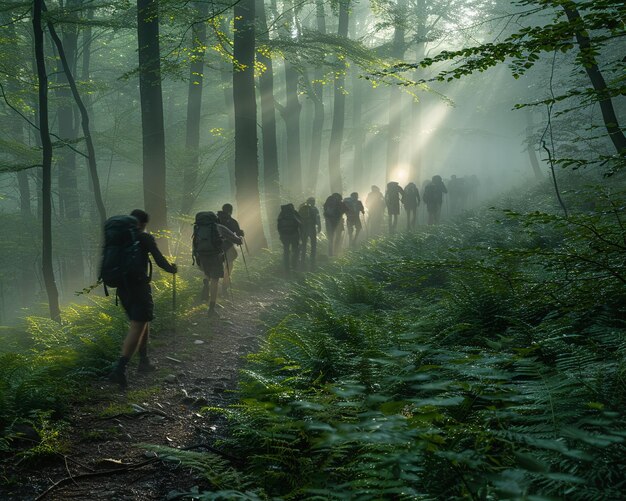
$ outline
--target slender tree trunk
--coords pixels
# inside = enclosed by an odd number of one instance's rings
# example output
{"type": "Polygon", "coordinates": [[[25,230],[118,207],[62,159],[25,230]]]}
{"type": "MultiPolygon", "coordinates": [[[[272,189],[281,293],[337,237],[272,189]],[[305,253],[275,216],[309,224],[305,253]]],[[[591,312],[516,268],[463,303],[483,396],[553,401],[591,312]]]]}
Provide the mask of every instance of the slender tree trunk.
{"type": "MultiPolygon", "coordinates": [[[[342,61],[338,61],[337,75],[334,84],[334,96],[333,115],[329,149],[329,174],[330,188],[331,192],[343,193],[343,184],[341,168],[341,151],[343,139],[345,116],[345,94],[344,89],[346,64],[342,61]]],[[[338,36],[346,38],[348,36],[350,0],[339,0],[339,15],[338,36]]]]}
{"type": "MultiPolygon", "coordinates": [[[[392,181],[399,162],[399,156],[402,131],[402,116],[403,112],[402,99],[402,93],[398,85],[392,85],[390,91],[387,155],[387,170],[386,181],[392,181]]],[[[397,62],[403,59],[405,48],[405,12],[403,0],[398,0],[394,12],[394,35],[392,52],[392,56],[397,62]]]]}
{"type": "Polygon", "coordinates": [[[527,151],[529,156],[529,160],[532,168],[535,179],[538,181],[542,180],[544,177],[541,171],[540,165],[536,154],[535,147],[532,137],[533,121],[531,112],[527,110],[526,112],[527,126],[526,132],[527,142],[527,151]]]}
{"type": "Polygon", "coordinates": [[[354,71],[352,84],[353,92],[353,104],[352,117],[353,131],[354,149],[353,172],[353,187],[363,183],[364,175],[363,146],[365,142],[365,131],[363,121],[363,82],[359,79],[357,74],[354,71]]]}
{"type": "Polygon", "coordinates": [[[590,37],[588,36],[579,12],[574,2],[568,2],[561,5],[565,12],[570,23],[579,25],[580,29],[576,31],[576,38],[580,51],[580,59],[586,71],[597,94],[602,115],[605,126],[611,140],[618,154],[626,155],[626,138],[620,127],[618,119],[614,109],[613,103],[607,88],[606,82],[597,64],[594,51],[590,37]]]}
{"type": "MultiPolygon", "coordinates": [[[[278,216],[280,201],[278,156],[276,122],[276,111],[274,99],[274,81],[272,57],[268,46],[257,53],[258,62],[266,68],[259,76],[259,84],[261,108],[262,137],[263,151],[263,168],[265,204],[267,219],[270,223],[270,233],[274,241],[277,236],[273,222],[278,216]]],[[[259,29],[259,42],[263,45],[269,43],[269,34],[264,0],[256,0],[256,12],[259,29]]]]}
{"type": "MultiPolygon", "coordinates": [[[[228,126],[231,131],[235,129],[234,112],[234,107],[232,66],[225,61],[221,61],[220,73],[228,126]]],[[[228,173],[231,190],[231,198],[235,200],[235,167],[234,154],[230,154],[227,158],[226,166],[228,173]]],[[[228,24],[223,18],[220,24],[220,28],[223,33],[227,34],[229,30],[228,24]]]]}
{"type": "MultiPolygon", "coordinates": [[[[316,192],[320,168],[320,162],[322,147],[322,135],[325,116],[325,107],[323,99],[324,86],[322,82],[323,80],[323,67],[317,66],[313,73],[313,81],[310,86],[310,96],[314,104],[314,114],[311,133],[311,145],[308,172],[309,172],[310,188],[313,195],[316,192]]],[[[317,29],[320,34],[326,34],[326,23],[324,5],[323,0],[316,0],[316,13],[317,29]]]]}
{"type": "MultiPolygon", "coordinates": [[[[279,108],[286,127],[287,165],[288,180],[292,193],[299,195],[302,191],[301,139],[300,120],[302,107],[298,97],[298,87],[299,73],[296,66],[285,57],[284,62],[285,90],[285,106],[279,108]]],[[[289,40],[294,37],[293,33],[297,31],[297,23],[292,0],[285,0],[282,18],[285,20],[280,33],[284,39],[289,40]]]]}
{"type": "Polygon", "coordinates": [[[199,165],[200,127],[203,86],[204,62],[207,34],[206,19],[208,15],[208,4],[203,2],[196,2],[197,15],[202,21],[193,25],[192,32],[193,41],[191,54],[192,60],[190,67],[187,110],[186,141],[185,161],[183,179],[183,187],[181,211],[184,215],[190,212],[196,197],[199,165]]]}
{"type": "MultiPolygon", "coordinates": [[[[411,112],[412,132],[413,136],[411,142],[413,146],[410,156],[409,173],[409,180],[415,182],[418,187],[421,183],[422,165],[422,138],[421,136],[423,101],[416,102],[413,98],[412,103],[411,112]]],[[[415,53],[415,59],[418,63],[425,57],[425,49],[427,13],[425,0],[417,0],[416,6],[417,22],[415,53]]],[[[415,79],[417,80],[421,77],[419,68],[416,72],[415,79]]]]}
{"type": "Polygon", "coordinates": [[[52,211],[51,188],[52,146],[49,130],[48,113],[48,79],[45,65],[44,46],[44,35],[42,27],[42,18],[43,0],[33,0],[33,20],[35,56],[37,66],[38,86],[38,98],[40,135],[43,150],[42,169],[43,174],[42,179],[42,272],[48,300],[50,317],[54,320],[60,322],[61,318],[57,287],[54,275],[52,255],[52,211]]]}
{"type": "MultiPolygon", "coordinates": [[[[167,226],[165,140],[160,64],[159,17],[158,0],[137,0],[138,42],[140,93],[143,140],[143,185],[145,210],[151,215],[151,227],[156,230],[164,230],[167,226]]],[[[162,240],[162,246],[167,243],[162,240]]]]}
{"type": "Polygon", "coordinates": [[[259,189],[259,172],[257,150],[257,142],[256,105],[254,75],[255,41],[255,0],[240,0],[234,7],[234,61],[233,86],[235,129],[235,164],[236,198],[240,220],[245,228],[251,253],[268,246],[262,226],[259,189]]]}

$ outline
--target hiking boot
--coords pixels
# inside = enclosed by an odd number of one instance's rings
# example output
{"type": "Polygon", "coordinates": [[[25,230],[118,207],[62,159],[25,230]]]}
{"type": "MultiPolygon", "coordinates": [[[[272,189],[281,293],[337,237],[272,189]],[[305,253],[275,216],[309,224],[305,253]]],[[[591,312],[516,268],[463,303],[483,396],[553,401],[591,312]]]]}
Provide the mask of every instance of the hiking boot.
{"type": "Polygon", "coordinates": [[[122,390],[127,389],[127,380],[126,376],[125,371],[120,369],[116,367],[108,376],[108,380],[113,383],[118,384],[122,390]]]}
{"type": "Polygon", "coordinates": [[[153,372],[157,370],[156,366],[152,364],[148,358],[143,358],[141,359],[140,359],[138,364],[137,371],[140,373],[149,373],[153,372]]]}

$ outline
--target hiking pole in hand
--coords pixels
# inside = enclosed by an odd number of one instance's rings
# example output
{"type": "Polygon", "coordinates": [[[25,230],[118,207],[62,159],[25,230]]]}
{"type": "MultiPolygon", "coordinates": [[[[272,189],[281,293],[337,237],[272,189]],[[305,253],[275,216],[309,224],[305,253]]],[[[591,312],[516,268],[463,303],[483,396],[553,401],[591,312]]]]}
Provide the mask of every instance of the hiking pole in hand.
{"type": "MultiPolygon", "coordinates": [[[[246,253],[247,251],[249,255],[250,254],[247,242],[244,236],[240,237],[242,238],[246,251],[246,253]]],[[[242,253],[243,255],[243,252],[242,253]]]]}
{"type": "MultiPolygon", "coordinates": [[[[232,289],[232,280],[228,258],[226,253],[224,253],[224,261],[226,265],[227,272],[229,279],[229,284],[227,288],[229,292],[231,301],[234,301],[232,289]]],[[[223,288],[224,286],[224,282],[223,284],[223,288]]]]}
{"type": "Polygon", "coordinates": [[[250,280],[250,276],[244,251],[242,245],[243,244],[239,244],[240,249],[242,256],[248,280],[250,280]]]}
{"type": "Polygon", "coordinates": [[[176,310],[177,290],[176,283],[176,273],[174,273],[172,277],[172,298],[173,320],[173,352],[176,353],[177,339],[177,334],[176,321],[177,317],[176,310]]]}

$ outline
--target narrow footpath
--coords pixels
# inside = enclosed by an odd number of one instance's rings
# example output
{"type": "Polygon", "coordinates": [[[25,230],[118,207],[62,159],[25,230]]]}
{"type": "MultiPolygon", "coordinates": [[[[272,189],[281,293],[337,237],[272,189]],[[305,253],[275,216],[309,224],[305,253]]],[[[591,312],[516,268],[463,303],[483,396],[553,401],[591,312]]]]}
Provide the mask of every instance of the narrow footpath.
{"type": "Polygon", "coordinates": [[[151,344],[151,357],[159,364],[157,372],[146,375],[137,375],[135,359],[129,368],[129,386],[126,394],[104,380],[95,382],[89,396],[72,410],[65,435],[69,442],[63,455],[39,467],[27,466],[20,485],[0,495],[4,499],[29,500],[153,500],[176,499],[176,493],[189,491],[195,486],[202,487],[188,469],[159,460],[154,453],[141,448],[141,444],[161,445],[196,451],[214,450],[214,444],[224,431],[224,419],[213,414],[200,412],[203,407],[223,407],[233,400],[233,393],[245,355],[255,350],[264,331],[260,316],[280,295],[276,290],[248,294],[240,293],[234,303],[226,302],[218,320],[208,319],[203,308],[199,308],[186,332],[168,332],[155,336],[151,344]]]}

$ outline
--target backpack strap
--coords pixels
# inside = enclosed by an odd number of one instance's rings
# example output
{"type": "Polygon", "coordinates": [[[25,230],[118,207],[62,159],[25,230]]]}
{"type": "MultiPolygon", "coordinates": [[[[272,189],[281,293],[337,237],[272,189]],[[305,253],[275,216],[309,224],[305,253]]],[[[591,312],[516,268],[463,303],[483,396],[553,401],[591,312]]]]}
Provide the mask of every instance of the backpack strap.
{"type": "Polygon", "coordinates": [[[148,278],[148,283],[150,283],[152,278],[153,268],[152,262],[151,261],[149,257],[148,258],[148,265],[149,269],[148,278]]]}

